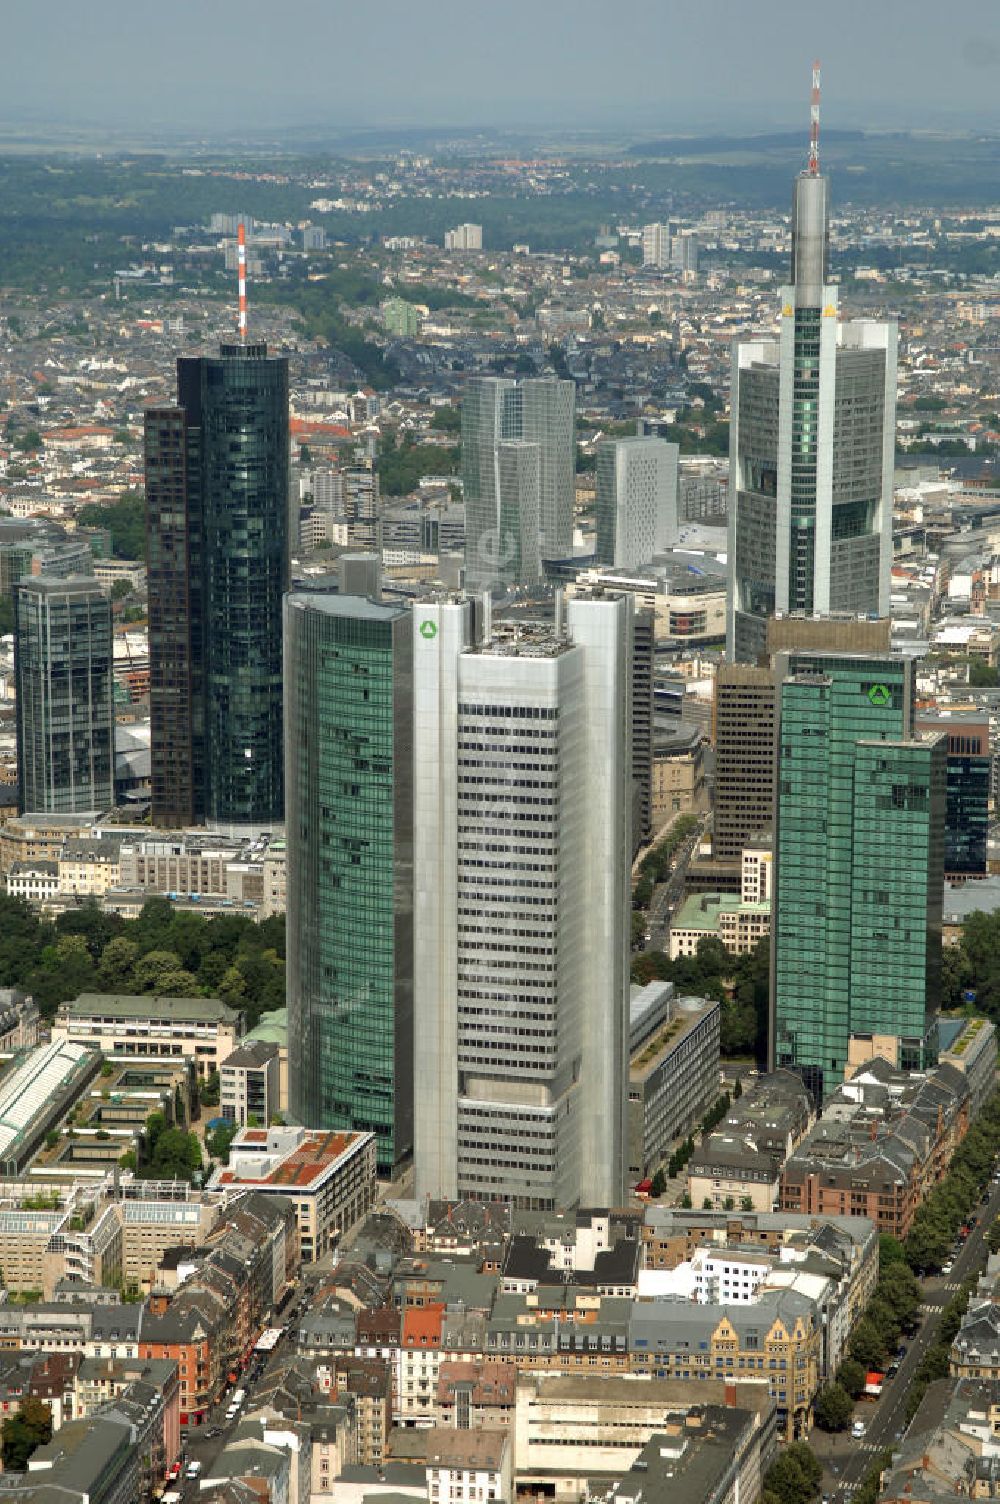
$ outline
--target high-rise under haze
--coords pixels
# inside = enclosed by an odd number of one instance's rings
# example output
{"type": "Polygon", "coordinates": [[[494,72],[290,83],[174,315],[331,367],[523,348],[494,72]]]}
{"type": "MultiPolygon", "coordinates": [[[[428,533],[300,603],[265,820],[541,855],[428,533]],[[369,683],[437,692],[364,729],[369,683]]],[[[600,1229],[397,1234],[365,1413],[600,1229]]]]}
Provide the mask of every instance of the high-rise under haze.
{"type": "Polygon", "coordinates": [[[796,652],[777,654],[778,705],[774,907],[772,924],[771,1065],[797,1068],[818,1101],[843,1081],[851,1036],[889,1036],[897,1041],[900,1063],[912,1069],[925,1063],[933,1047],[932,1031],[940,990],[946,737],[913,733],[913,662],[898,657],[796,652]]]}
{"type": "Polygon", "coordinates": [[[646,436],[604,441],[598,448],[596,460],[596,563],[631,568],[649,564],[655,556],[678,542],[678,468],[679,446],[657,437],[646,436]]]}
{"type": "Polygon", "coordinates": [[[470,603],[438,600],[414,606],[414,1157],[416,1196],[508,1199],[528,1209],[617,1204],[623,1190],[629,932],[631,599],[597,592],[568,602],[565,623],[485,626],[481,643],[473,640],[470,603]]]}
{"type": "Polygon", "coordinates": [[[112,622],[109,598],[94,577],[51,578],[40,576],[24,580],[15,589],[15,637],[16,719],[19,812],[76,813],[106,810],[114,804],[114,739],[112,622]]]}
{"type": "Polygon", "coordinates": [[[267,826],[283,817],[282,698],[282,596],[289,584],[288,505],[288,367],[284,357],[269,357],[264,344],[223,344],[219,357],[178,359],[178,403],[148,410],[145,421],[153,822],[167,826],[207,821],[230,827],[267,826]]]}
{"type": "Polygon", "coordinates": [[[462,404],[462,466],[466,521],[466,579],[472,589],[533,582],[538,576],[533,561],[567,557],[572,551],[575,451],[574,445],[575,383],[554,378],[515,380],[504,378],[475,378],[469,382],[462,404]],[[501,465],[501,444],[519,440],[538,447],[538,490],[527,484],[524,466],[501,465]],[[529,573],[516,573],[519,560],[524,560],[529,573]],[[536,534],[535,547],[530,546],[528,534],[536,534]]]}
{"type": "Polygon", "coordinates": [[[894,323],[872,320],[840,321],[838,286],[829,280],[828,255],[829,219],[828,179],[820,174],[814,148],[808,169],[796,179],[793,198],[791,283],[780,291],[780,336],[740,342],[734,348],[731,385],[729,586],[727,652],[730,661],[754,661],[764,648],[767,617],[775,612],[888,614],[891,553],[892,489],[894,458],[897,329],[894,323]]]}
{"type": "Polygon", "coordinates": [[[412,1055],[413,924],[411,623],[409,609],[356,596],[294,591],[285,598],[287,896],[290,1099],[296,1118],[311,1127],[373,1131],[380,1170],[388,1175],[412,1146],[412,1055]]]}

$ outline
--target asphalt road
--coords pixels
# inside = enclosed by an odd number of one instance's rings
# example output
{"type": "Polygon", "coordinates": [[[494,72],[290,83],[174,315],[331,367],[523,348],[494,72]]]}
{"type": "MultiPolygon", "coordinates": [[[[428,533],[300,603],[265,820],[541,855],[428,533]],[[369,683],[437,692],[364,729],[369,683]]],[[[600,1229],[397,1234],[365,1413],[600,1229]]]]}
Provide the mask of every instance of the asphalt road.
{"type": "Polygon", "coordinates": [[[987,1256],[986,1233],[1000,1210],[1000,1185],[991,1185],[989,1203],[975,1208],[976,1225],[955,1259],[949,1275],[930,1277],[922,1281],[924,1318],[917,1334],[907,1342],[907,1352],[895,1377],[888,1381],[878,1402],[859,1401],[854,1415],[866,1423],[866,1437],[856,1441],[847,1432],[830,1436],[815,1428],[809,1440],[824,1466],[823,1490],[835,1504],[844,1504],[862,1481],[877,1453],[895,1444],[906,1429],[906,1401],[911,1382],[924,1355],[935,1339],[942,1311],[964,1281],[984,1268],[987,1256]]]}

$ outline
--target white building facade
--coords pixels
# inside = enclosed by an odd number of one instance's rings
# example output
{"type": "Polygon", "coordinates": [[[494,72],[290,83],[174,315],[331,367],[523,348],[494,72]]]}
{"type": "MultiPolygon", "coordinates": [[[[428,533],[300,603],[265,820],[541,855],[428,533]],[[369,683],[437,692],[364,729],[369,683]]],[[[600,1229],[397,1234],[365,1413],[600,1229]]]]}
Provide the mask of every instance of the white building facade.
{"type": "Polygon", "coordinates": [[[415,802],[415,1195],[504,1199],[537,1209],[616,1204],[623,1187],[627,1062],[631,602],[627,596],[597,594],[570,601],[564,625],[487,627],[482,643],[473,643],[469,603],[435,602],[414,608],[415,802]]]}

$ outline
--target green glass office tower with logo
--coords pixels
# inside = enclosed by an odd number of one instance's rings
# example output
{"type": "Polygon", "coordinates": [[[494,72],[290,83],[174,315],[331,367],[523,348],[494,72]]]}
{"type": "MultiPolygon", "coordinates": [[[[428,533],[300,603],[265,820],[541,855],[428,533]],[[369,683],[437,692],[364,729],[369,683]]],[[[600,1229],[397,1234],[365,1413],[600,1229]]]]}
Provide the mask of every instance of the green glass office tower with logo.
{"type": "Polygon", "coordinates": [[[177,404],[148,410],[144,423],[148,542],[152,815],[154,824],[172,826],[208,821],[226,827],[266,827],[283,818],[282,657],[282,597],[289,584],[288,503],[288,367],[285,358],[269,356],[265,344],[223,344],[218,357],[180,358],[177,363],[177,404]]]}
{"type": "Polygon", "coordinates": [[[412,1147],[413,910],[412,625],[407,607],[360,598],[302,590],[288,595],[285,606],[287,923],[290,1091],[292,1112],[306,1126],[375,1132],[380,1173],[389,1174],[412,1147]]]}
{"type": "Polygon", "coordinates": [[[913,667],[906,659],[812,653],[778,654],[780,724],[777,738],[776,871],[772,933],[771,1064],[798,1068],[819,1102],[843,1080],[851,1035],[887,1035],[898,1039],[901,1064],[918,1067],[933,1055],[934,1015],[939,1001],[946,743],[944,737],[913,735],[913,667]]]}

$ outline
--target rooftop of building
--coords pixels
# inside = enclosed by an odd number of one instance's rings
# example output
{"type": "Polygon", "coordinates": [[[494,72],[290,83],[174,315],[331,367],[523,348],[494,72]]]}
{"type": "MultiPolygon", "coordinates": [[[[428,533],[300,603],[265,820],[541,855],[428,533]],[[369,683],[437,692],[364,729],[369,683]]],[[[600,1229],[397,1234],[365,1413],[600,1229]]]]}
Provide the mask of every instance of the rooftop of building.
{"type": "Polygon", "coordinates": [[[333,617],[352,620],[376,622],[391,622],[410,615],[410,608],[408,604],[395,601],[383,601],[360,596],[299,590],[291,593],[287,598],[290,609],[307,610],[333,617]]]}
{"type": "Polygon", "coordinates": [[[220,1070],[251,1069],[259,1069],[278,1056],[279,1048],[277,1043],[260,1039],[245,1039],[242,1044],[221,1062],[220,1070]]]}
{"type": "Polygon", "coordinates": [[[499,1471],[502,1467],[510,1444],[507,1432],[482,1429],[458,1429],[454,1427],[436,1426],[427,1431],[426,1462],[428,1467],[442,1468],[499,1471]]]}
{"type": "Polygon", "coordinates": [[[678,999],[668,1018],[633,1052],[630,1062],[630,1079],[641,1082],[659,1068],[667,1057],[679,1048],[693,1031],[714,1012],[720,1012],[721,1006],[716,999],[692,998],[678,999]]]}
{"type": "Polygon", "coordinates": [[[271,1127],[266,1129],[246,1128],[240,1131],[230,1146],[230,1166],[216,1170],[211,1182],[212,1189],[240,1185],[265,1187],[269,1189],[307,1191],[315,1187],[364,1144],[374,1142],[373,1134],[365,1132],[344,1132],[271,1127]]]}
{"type": "Polygon", "coordinates": [[[11,1154],[30,1131],[32,1126],[50,1106],[59,1102],[90,1074],[95,1073],[100,1061],[98,1052],[66,1040],[56,1040],[18,1055],[0,1082],[0,1157],[11,1154]]]}
{"type": "Polygon", "coordinates": [[[83,993],[76,998],[60,1005],[59,1014],[71,1018],[87,1018],[94,1017],[158,1019],[168,1024],[172,1022],[195,1022],[228,1024],[235,1027],[241,1015],[217,998],[119,994],[99,994],[83,993]]]}
{"type": "Polygon", "coordinates": [[[1000,873],[964,883],[945,882],[943,893],[942,918],[945,925],[961,924],[976,910],[991,914],[1000,908],[1000,873]]]}
{"type": "Polygon", "coordinates": [[[679,911],[671,921],[671,930],[703,930],[711,933],[717,929],[721,915],[735,913],[750,915],[770,916],[770,906],[768,902],[744,902],[737,893],[702,893],[692,895],[685,899],[679,911]]]}

